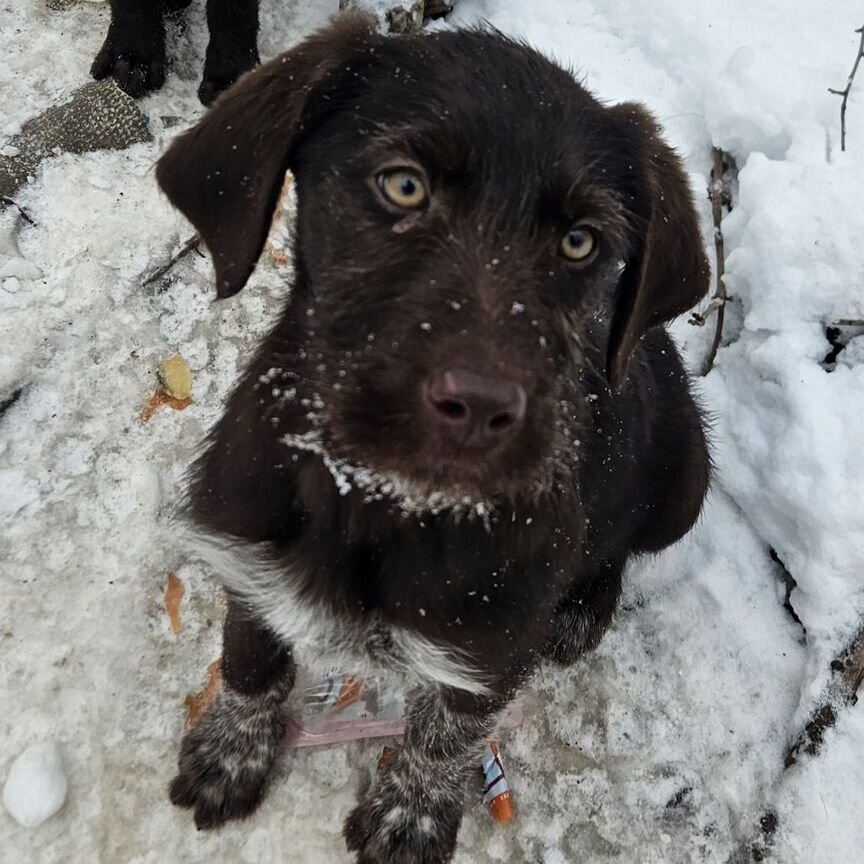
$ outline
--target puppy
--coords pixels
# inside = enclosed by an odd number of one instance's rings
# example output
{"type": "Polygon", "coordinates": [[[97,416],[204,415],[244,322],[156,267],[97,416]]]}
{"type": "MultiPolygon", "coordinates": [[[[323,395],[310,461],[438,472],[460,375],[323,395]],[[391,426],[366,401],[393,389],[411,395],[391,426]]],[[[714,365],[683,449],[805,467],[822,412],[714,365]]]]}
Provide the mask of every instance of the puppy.
{"type": "MultiPolygon", "coordinates": [[[[135,98],[163,86],[165,75],[165,45],[164,18],[167,14],[179,12],[189,4],[190,0],[110,0],[111,21],[106,38],[91,67],[91,75],[97,79],[112,77],[123,90],[135,98]]],[[[260,61],[257,46],[259,0],[207,0],[207,17],[210,39],[207,49],[202,82],[197,93],[204,104],[209,104],[219,94],[260,61]]]]}
{"type": "Polygon", "coordinates": [[[685,174],[648,113],[637,104],[602,106],[565,71],[529,48],[493,32],[471,30],[401,38],[377,36],[369,19],[349,14],[244,79],[162,157],[156,174],[165,193],[199,230],[213,257],[218,295],[227,298],[243,288],[261,252],[286,169],[296,176],[298,202],[294,289],[279,321],[255,354],[195,468],[189,510],[197,553],[212,566],[228,593],[222,692],[183,744],[170,798],[208,828],[250,813],[262,797],[286,732],[282,704],[292,689],[298,664],[321,663],[367,674],[388,670],[401,674],[411,694],[405,738],[347,820],[343,834],[360,862],[446,862],[453,853],[462,812],[465,775],[504,707],[544,657],[568,663],[598,642],[616,609],[624,565],[633,555],[660,550],[685,535],[698,517],[710,475],[704,424],[675,346],[663,325],[705,294],[709,273],[685,174]]]}

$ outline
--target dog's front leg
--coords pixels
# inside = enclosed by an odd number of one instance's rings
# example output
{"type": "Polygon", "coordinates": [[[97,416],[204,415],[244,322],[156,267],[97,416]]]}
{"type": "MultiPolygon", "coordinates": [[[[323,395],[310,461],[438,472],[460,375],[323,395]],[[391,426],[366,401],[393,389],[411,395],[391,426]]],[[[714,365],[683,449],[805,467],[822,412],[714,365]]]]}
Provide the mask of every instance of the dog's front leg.
{"type": "Polygon", "coordinates": [[[223,685],[221,691],[196,726],[186,734],[181,747],[178,774],[171,784],[170,797],[175,806],[194,807],[194,820],[199,829],[218,827],[229,819],[246,817],[260,803],[283,743],[287,725],[282,705],[293,685],[296,671],[290,647],[280,642],[244,608],[230,599],[223,634],[223,685]]]}
{"type": "Polygon", "coordinates": [[[502,700],[475,696],[446,688],[425,689],[412,703],[408,713],[404,740],[375,778],[364,798],[347,819],[344,830],[348,848],[357,852],[359,864],[445,864],[452,856],[462,816],[464,787],[467,773],[478,764],[483,742],[493,729],[498,713],[505,705],[502,700]]]}
{"type": "Polygon", "coordinates": [[[202,82],[198,92],[199,98],[203,104],[210,105],[218,95],[232,85],[242,75],[260,62],[257,46],[257,39],[259,23],[259,0],[207,0],[207,17],[210,34],[210,41],[207,48],[202,82]]]}
{"type": "Polygon", "coordinates": [[[626,561],[626,555],[601,560],[595,565],[580,572],[559,604],[553,617],[544,653],[547,658],[562,665],[569,665],[575,662],[585,653],[593,649],[599,643],[610,624],[617,608],[622,588],[622,576],[626,561]]]}
{"type": "Polygon", "coordinates": [[[162,3],[151,0],[110,0],[111,20],[106,38],[91,66],[91,75],[99,80],[109,77],[113,78],[119,87],[131,96],[136,98],[149,91],[161,88],[165,77],[165,41],[162,3]]]}

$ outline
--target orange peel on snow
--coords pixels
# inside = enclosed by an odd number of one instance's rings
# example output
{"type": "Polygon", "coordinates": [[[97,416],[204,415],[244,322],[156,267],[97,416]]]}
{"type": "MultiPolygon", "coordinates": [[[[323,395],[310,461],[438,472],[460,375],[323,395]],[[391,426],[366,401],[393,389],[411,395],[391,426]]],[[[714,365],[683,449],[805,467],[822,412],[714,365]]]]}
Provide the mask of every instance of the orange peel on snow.
{"type": "Polygon", "coordinates": [[[162,389],[158,389],[145,404],[140,413],[140,419],[142,423],[146,423],[163,407],[168,407],[179,411],[183,410],[193,403],[191,398],[179,399],[170,395],[171,394],[162,389]]]}
{"type": "Polygon", "coordinates": [[[164,598],[165,607],[168,614],[172,631],[175,634],[179,634],[182,630],[182,623],[180,613],[180,604],[185,593],[185,587],[180,579],[173,573],[169,573],[164,598]]]}
{"type": "Polygon", "coordinates": [[[206,682],[204,688],[197,693],[187,695],[184,703],[187,711],[186,726],[189,730],[197,724],[217,695],[221,687],[221,676],[222,658],[220,657],[208,665],[206,682]]]}

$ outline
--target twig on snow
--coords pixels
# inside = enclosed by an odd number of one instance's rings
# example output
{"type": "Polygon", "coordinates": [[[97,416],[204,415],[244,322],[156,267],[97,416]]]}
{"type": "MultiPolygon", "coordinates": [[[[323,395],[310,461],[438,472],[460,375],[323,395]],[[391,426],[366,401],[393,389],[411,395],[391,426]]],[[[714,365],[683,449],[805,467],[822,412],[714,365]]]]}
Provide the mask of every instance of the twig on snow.
{"type": "Polygon", "coordinates": [[[704,311],[700,313],[696,312],[691,313],[691,317],[688,322],[695,326],[705,326],[711,315],[720,310],[725,304],[725,298],[714,294],[704,311]]]}
{"type": "Polygon", "coordinates": [[[848,99],[859,65],[864,57],[864,25],[853,32],[860,34],[858,50],[852,69],[848,77],[846,85],[843,90],[828,88],[829,93],[842,97],[840,113],[841,119],[841,151],[845,152],[846,148],[846,114],[848,99]]]}
{"type": "Polygon", "coordinates": [[[823,741],[825,731],[835,725],[837,718],[837,708],[846,705],[853,705],[857,703],[857,693],[864,679],[864,629],[862,629],[847,649],[831,663],[833,674],[828,690],[828,696],[824,703],[818,707],[805,727],[786,754],[785,767],[794,766],[801,754],[816,755],[823,741]]]}
{"type": "Polygon", "coordinates": [[[24,391],[24,386],[19,386],[6,396],[4,397],[0,397],[0,418],[2,418],[6,411],[14,405],[22,395],[24,391]]]}
{"type": "Polygon", "coordinates": [[[186,241],[177,253],[164,265],[157,270],[143,282],[143,287],[147,287],[155,282],[165,275],[175,264],[193,250],[198,251],[197,246],[200,241],[200,236],[196,233],[186,241]]]}
{"type": "MultiPolygon", "coordinates": [[[[864,628],[862,628],[847,648],[831,663],[832,675],[824,702],[814,711],[805,727],[788,749],[783,769],[788,769],[796,764],[802,756],[814,756],[818,754],[824,739],[825,732],[836,724],[838,711],[842,706],[856,705],[859,691],[864,680],[864,628]]],[[[751,862],[763,862],[769,858],[779,824],[777,813],[770,808],[765,810],[759,820],[758,835],[754,841],[746,843],[733,855],[727,864],[743,864],[751,862]]]]}
{"type": "Polygon", "coordinates": [[[35,221],[32,218],[27,212],[27,211],[11,198],[4,195],[0,195],[0,202],[5,206],[11,206],[16,208],[22,219],[32,226],[36,225],[35,221]]]}
{"type": "Polygon", "coordinates": [[[723,279],[725,270],[725,254],[722,227],[723,206],[731,207],[731,193],[724,179],[726,164],[725,153],[719,148],[713,148],[713,165],[709,190],[709,198],[712,203],[714,230],[715,260],[715,290],[707,307],[702,313],[692,313],[689,323],[695,326],[704,326],[712,314],[716,314],[716,326],[713,340],[701,374],[706,375],[712,368],[722,337],[727,296],[723,279]]]}

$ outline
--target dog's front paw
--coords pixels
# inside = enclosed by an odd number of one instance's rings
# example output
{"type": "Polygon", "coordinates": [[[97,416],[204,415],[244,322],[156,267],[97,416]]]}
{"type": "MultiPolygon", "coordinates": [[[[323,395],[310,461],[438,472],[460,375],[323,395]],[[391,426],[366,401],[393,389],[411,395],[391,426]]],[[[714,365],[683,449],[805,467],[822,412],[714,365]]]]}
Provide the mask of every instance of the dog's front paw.
{"type": "Polygon", "coordinates": [[[599,641],[599,636],[595,634],[591,617],[578,605],[562,605],[555,613],[550,632],[543,650],[544,657],[564,667],[573,664],[599,641]]]}
{"type": "Polygon", "coordinates": [[[97,81],[111,76],[121,89],[135,99],[149,91],[161,88],[165,79],[165,59],[164,36],[161,29],[161,20],[152,25],[136,27],[111,25],[105,40],[91,67],[91,74],[97,81]]]}
{"type": "Polygon", "coordinates": [[[620,587],[620,570],[615,573],[612,565],[605,570],[613,576],[605,578],[603,589],[593,596],[586,597],[582,592],[571,594],[560,603],[554,615],[543,651],[545,657],[563,666],[571,665],[586,653],[596,648],[612,621],[617,604],[620,587]]]}
{"type": "Polygon", "coordinates": [[[348,849],[357,853],[357,864],[446,864],[452,857],[462,816],[461,784],[452,777],[436,784],[432,778],[423,779],[413,767],[407,766],[402,753],[397,752],[390,765],[377,779],[362,801],[349,815],[343,830],[348,849]]]}
{"type": "Polygon", "coordinates": [[[177,806],[194,808],[194,820],[199,829],[215,828],[230,819],[246,817],[254,811],[263,797],[286,732],[286,722],[279,696],[270,694],[260,697],[249,697],[227,689],[222,691],[199,722],[184,738],[179,759],[179,772],[170,785],[170,800],[177,806]]]}
{"type": "Polygon", "coordinates": [[[239,45],[216,47],[211,43],[207,51],[202,81],[197,94],[204,105],[210,105],[221,93],[232,85],[244,74],[253,68],[260,62],[258,53],[254,43],[251,47],[239,45]]]}

